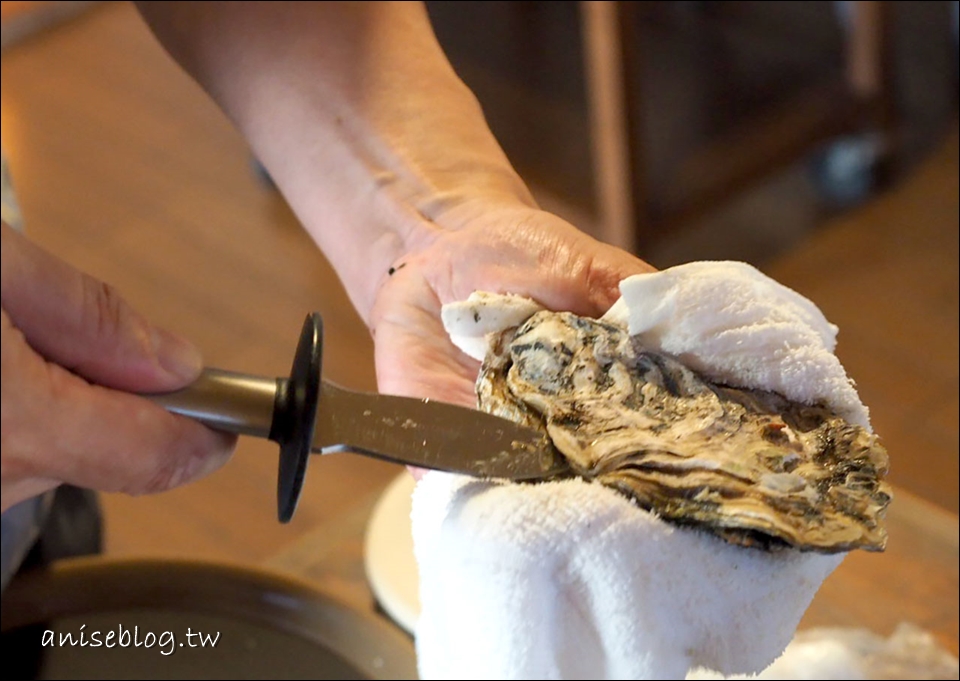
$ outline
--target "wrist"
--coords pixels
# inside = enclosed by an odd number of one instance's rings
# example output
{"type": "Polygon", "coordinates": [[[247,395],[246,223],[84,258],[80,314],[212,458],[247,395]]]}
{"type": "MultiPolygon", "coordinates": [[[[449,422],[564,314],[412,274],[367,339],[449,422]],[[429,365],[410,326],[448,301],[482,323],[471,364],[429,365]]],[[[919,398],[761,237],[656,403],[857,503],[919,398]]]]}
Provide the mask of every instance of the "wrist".
{"type": "Polygon", "coordinates": [[[382,182],[370,201],[364,204],[361,211],[336,218],[339,225],[326,224],[308,228],[333,266],[356,310],[369,328],[373,328],[372,311],[382,288],[398,272],[426,255],[437,241],[469,228],[483,217],[502,216],[502,224],[517,224],[527,215],[538,210],[524,185],[516,178],[517,187],[511,186],[515,176],[503,173],[469,183],[469,191],[450,190],[412,191],[400,182],[382,182]],[[363,226],[363,243],[353,237],[359,224],[363,226]]]}

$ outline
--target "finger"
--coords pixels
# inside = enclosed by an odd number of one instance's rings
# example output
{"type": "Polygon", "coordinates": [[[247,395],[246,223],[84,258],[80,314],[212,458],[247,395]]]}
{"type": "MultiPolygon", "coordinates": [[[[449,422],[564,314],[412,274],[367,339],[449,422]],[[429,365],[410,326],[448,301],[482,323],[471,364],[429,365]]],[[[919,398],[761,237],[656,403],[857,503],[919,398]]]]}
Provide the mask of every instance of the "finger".
{"type": "Polygon", "coordinates": [[[29,344],[46,359],[61,365],[97,383],[120,389],[144,392],[176,389],[195,379],[201,370],[202,358],[194,346],[171,333],[153,326],[124,301],[114,288],[79,271],[40,248],[4,224],[2,231],[2,303],[13,324],[22,331],[29,344]]]}
{"type": "Polygon", "coordinates": [[[502,277],[514,291],[533,298],[549,309],[570,311],[580,315],[601,316],[620,296],[619,285],[622,280],[632,275],[652,272],[656,269],[630,253],[595,240],[583,234],[575,234],[567,240],[551,241],[555,234],[549,233],[533,237],[546,241],[537,245],[551,257],[541,257],[539,276],[516,270],[502,272],[502,277]]]}
{"type": "Polygon", "coordinates": [[[236,442],[236,437],[209,429],[195,421],[174,415],[144,399],[122,392],[86,383],[83,379],[54,365],[47,365],[49,378],[47,400],[51,415],[55,415],[57,427],[50,435],[49,452],[56,453],[57,461],[47,461],[58,479],[83,487],[136,494],[153,493],[173,488],[202,477],[221,467],[230,457],[236,442]]]}
{"type": "MultiPolygon", "coordinates": [[[[420,262],[426,277],[443,302],[463,300],[476,290],[515,294],[531,298],[548,309],[569,311],[586,316],[601,316],[618,299],[620,282],[631,275],[655,271],[652,266],[632,254],[599,241],[585,234],[557,216],[541,211],[488,215],[495,228],[463,230],[445,234],[441,256],[428,255],[420,262]]],[[[401,276],[410,277],[414,274],[407,268],[401,276]]]]}

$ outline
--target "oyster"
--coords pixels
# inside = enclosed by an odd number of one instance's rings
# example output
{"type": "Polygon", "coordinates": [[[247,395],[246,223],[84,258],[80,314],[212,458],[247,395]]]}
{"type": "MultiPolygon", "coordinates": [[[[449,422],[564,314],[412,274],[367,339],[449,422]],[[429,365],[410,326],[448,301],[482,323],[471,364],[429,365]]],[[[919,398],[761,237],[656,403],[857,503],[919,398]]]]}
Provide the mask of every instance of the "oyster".
{"type": "Polygon", "coordinates": [[[518,326],[494,335],[477,382],[479,406],[483,410],[545,430],[578,475],[613,488],[664,519],[708,531],[736,544],[772,549],[785,546],[829,553],[854,549],[883,550],[887,538],[882,518],[891,497],[884,478],[888,464],[886,452],[874,434],[841,418],[823,405],[801,405],[772,392],[742,389],[711,383],[670,356],[646,350],[622,327],[568,313],[541,311],[518,326]]]}

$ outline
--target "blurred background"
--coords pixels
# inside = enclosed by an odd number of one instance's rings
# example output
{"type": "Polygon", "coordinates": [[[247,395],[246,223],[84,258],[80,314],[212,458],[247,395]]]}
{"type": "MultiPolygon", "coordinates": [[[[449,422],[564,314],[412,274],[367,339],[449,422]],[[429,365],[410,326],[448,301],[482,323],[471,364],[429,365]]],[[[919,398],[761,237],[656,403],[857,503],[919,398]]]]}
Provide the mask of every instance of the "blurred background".
{"type": "MultiPolygon", "coordinates": [[[[956,2],[665,2],[631,3],[471,2],[427,2],[441,42],[461,76],[474,89],[498,138],[541,202],[597,237],[630,249],[659,268],[696,259],[742,259],[812,299],[840,329],[838,354],[854,380],[890,453],[893,484],[955,514],[958,509],[958,70],[956,2]]],[[[239,134],[158,46],[130,4],[121,2],[3,2],[2,139],[30,238],[116,287],[151,318],[195,340],[212,366],[267,375],[287,375],[301,322],[308,311],[321,311],[326,325],[325,373],[331,380],[353,388],[374,390],[372,344],[330,267],[253,162],[239,134]]],[[[158,497],[103,496],[106,550],[111,555],[182,556],[249,563],[275,560],[295,541],[322,528],[328,538],[363,519],[386,484],[401,472],[397,466],[345,455],[313,462],[297,515],[288,526],[275,520],[276,448],[270,443],[244,440],[230,465],[204,482],[158,497]]]]}

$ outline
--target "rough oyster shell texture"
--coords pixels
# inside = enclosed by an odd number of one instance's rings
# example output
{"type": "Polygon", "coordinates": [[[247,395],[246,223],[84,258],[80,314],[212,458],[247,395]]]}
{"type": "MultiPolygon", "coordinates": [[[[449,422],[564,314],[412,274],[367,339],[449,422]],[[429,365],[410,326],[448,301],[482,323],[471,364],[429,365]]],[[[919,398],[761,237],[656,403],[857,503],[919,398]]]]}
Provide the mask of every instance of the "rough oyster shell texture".
{"type": "Polygon", "coordinates": [[[666,520],[707,530],[732,543],[768,549],[787,547],[830,553],[854,549],[883,550],[887,538],[882,518],[891,496],[884,479],[888,465],[887,453],[874,434],[837,416],[826,407],[797,404],[773,392],[739,389],[712,383],[669,356],[647,350],[622,327],[569,313],[540,311],[519,326],[494,334],[477,382],[480,409],[544,429],[579,476],[612,487],[666,520]]]}

